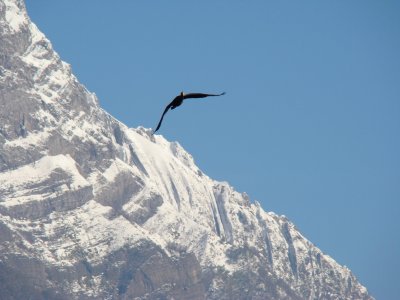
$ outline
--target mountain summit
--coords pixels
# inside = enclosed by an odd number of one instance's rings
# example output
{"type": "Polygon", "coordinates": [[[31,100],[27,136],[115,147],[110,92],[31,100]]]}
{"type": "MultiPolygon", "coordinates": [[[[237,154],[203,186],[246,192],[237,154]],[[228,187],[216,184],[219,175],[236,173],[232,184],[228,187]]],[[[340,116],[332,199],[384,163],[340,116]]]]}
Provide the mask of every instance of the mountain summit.
{"type": "Polygon", "coordinates": [[[97,98],[78,82],[69,65],[61,61],[46,38],[28,18],[23,0],[0,0],[0,277],[1,299],[372,299],[350,271],[323,253],[304,237],[286,217],[263,211],[258,203],[252,203],[246,195],[236,192],[230,185],[210,179],[196,166],[191,155],[175,142],[170,142],[144,128],[130,129],[105,112],[99,105],[97,98]]]}

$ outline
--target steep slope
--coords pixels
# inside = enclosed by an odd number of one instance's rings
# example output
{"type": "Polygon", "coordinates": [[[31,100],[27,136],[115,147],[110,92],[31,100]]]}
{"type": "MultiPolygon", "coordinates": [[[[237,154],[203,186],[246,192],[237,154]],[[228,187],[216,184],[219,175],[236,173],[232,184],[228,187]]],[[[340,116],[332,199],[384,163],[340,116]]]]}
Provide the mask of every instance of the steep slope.
{"type": "Polygon", "coordinates": [[[196,299],[372,299],[347,268],[339,265],[302,236],[291,222],[284,217],[265,212],[258,203],[251,203],[246,195],[238,193],[226,183],[214,181],[203,173],[194,163],[193,158],[178,143],[168,142],[161,136],[153,136],[145,128],[129,129],[100,108],[96,96],[85,89],[72,74],[70,66],[60,60],[47,39],[28,18],[23,0],[0,0],[0,289],[5,300],[22,298],[47,299],[196,299]]]}

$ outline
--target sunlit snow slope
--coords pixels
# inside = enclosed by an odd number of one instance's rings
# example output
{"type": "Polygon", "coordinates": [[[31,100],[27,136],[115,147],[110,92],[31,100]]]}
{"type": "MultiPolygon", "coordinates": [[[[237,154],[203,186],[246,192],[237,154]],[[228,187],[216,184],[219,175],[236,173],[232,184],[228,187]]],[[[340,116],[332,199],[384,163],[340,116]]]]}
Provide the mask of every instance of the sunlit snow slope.
{"type": "Polygon", "coordinates": [[[46,38],[28,18],[23,0],[0,0],[0,288],[3,299],[132,299],[325,299],[371,299],[366,290],[347,268],[339,265],[302,236],[291,222],[284,217],[265,212],[258,203],[252,203],[245,194],[237,193],[229,184],[212,180],[196,166],[191,156],[177,142],[170,142],[144,128],[130,129],[102,110],[95,95],[87,91],[74,76],[69,65],[61,61],[46,38]]]}

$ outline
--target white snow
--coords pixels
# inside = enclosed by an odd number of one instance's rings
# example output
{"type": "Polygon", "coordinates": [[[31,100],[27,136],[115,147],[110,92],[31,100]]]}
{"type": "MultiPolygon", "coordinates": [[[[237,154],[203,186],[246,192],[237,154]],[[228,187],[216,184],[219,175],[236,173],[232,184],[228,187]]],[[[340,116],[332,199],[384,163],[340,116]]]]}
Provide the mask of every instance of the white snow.
{"type": "Polygon", "coordinates": [[[45,143],[47,139],[50,135],[49,131],[45,130],[43,131],[33,132],[29,132],[27,136],[25,137],[20,137],[14,140],[10,141],[6,141],[4,145],[7,147],[12,147],[10,148],[19,147],[27,148],[32,147],[39,147],[45,143]]]}
{"type": "Polygon", "coordinates": [[[89,183],[80,173],[74,160],[68,155],[58,155],[56,156],[45,156],[39,160],[11,171],[0,173],[0,191],[1,191],[8,196],[0,203],[4,206],[11,206],[29,201],[40,201],[46,198],[49,194],[34,193],[29,187],[44,181],[50,177],[52,173],[57,172],[57,168],[69,174],[71,181],[68,186],[66,185],[62,185],[61,190],[54,191],[54,193],[61,193],[64,191],[77,189],[89,185],[89,183]]]}
{"type": "Polygon", "coordinates": [[[47,177],[55,170],[53,169],[59,168],[71,174],[73,178],[73,183],[72,187],[80,185],[84,185],[88,184],[85,178],[80,174],[78,170],[75,162],[70,155],[60,155],[53,156],[45,156],[39,160],[35,162],[30,165],[26,165],[14,170],[0,173],[0,185],[11,184],[19,186],[28,182],[35,182],[38,178],[42,179],[47,177]]]}
{"type": "Polygon", "coordinates": [[[6,7],[5,10],[5,18],[7,22],[7,24],[11,30],[11,32],[18,32],[22,26],[26,25],[28,22],[28,18],[24,10],[21,10],[13,0],[3,0],[4,3],[6,7]]]}

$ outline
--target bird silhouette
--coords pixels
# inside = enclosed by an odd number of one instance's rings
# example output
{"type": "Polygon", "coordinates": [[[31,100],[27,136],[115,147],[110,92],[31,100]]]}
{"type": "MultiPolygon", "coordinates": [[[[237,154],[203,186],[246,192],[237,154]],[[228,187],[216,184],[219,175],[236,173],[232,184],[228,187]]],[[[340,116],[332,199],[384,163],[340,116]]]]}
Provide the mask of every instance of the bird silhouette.
{"type": "Polygon", "coordinates": [[[180,95],[176,96],[166,107],[156,128],[153,132],[154,135],[157,132],[161,126],[163,119],[165,115],[168,111],[170,109],[174,109],[182,104],[185,99],[194,98],[203,98],[213,96],[221,96],[225,94],[225,92],[224,92],[220,94],[213,94],[195,93],[191,93],[185,94],[181,91],[180,95]]]}

